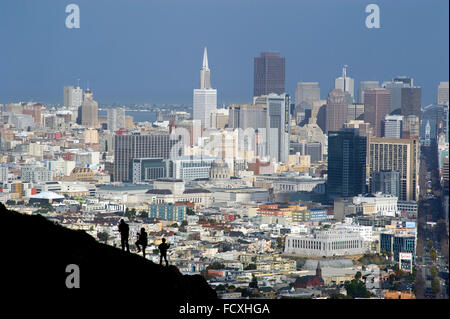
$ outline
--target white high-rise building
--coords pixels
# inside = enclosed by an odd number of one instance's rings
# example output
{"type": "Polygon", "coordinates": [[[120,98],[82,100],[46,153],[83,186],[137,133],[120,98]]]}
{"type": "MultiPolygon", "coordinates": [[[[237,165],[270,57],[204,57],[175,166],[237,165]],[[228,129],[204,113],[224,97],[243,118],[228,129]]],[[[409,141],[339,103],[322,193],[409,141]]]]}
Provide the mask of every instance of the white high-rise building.
{"type": "Polygon", "coordinates": [[[78,84],[76,88],[73,88],[72,95],[72,107],[77,108],[81,106],[83,102],[83,91],[78,84]]]}
{"type": "Polygon", "coordinates": [[[438,87],[438,94],[437,101],[438,99],[438,104],[448,104],[449,102],[449,82],[440,82],[439,86],[438,87]]]}
{"type": "Polygon", "coordinates": [[[403,116],[401,115],[385,115],[384,126],[384,137],[387,138],[391,138],[400,139],[401,137],[403,116]]]}
{"type": "Polygon", "coordinates": [[[83,92],[79,85],[75,88],[72,86],[65,86],[64,89],[64,106],[67,108],[77,108],[82,105],[83,99],[83,92]]]}
{"type": "Polygon", "coordinates": [[[337,78],[335,81],[335,89],[340,89],[350,94],[351,98],[354,100],[354,79],[347,76],[347,65],[345,65],[342,72],[342,76],[337,78]]]}
{"type": "Polygon", "coordinates": [[[107,114],[107,124],[108,130],[113,131],[117,131],[120,129],[124,129],[125,127],[125,110],[122,108],[116,108],[112,109],[108,109],[107,114]]]}
{"type": "Polygon", "coordinates": [[[204,52],[202,68],[200,72],[200,89],[194,89],[193,100],[193,119],[200,121],[201,125],[205,128],[211,128],[211,113],[215,111],[217,107],[217,90],[211,88],[210,75],[210,70],[208,64],[207,50],[205,46],[204,52]]]}
{"type": "Polygon", "coordinates": [[[83,100],[83,91],[78,84],[76,88],[72,86],[65,86],[64,89],[64,107],[71,111],[72,115],[71,120],[75,121],[78,115],[78,108],[81,107],[83,100]]]}
{"type": "Polygon", "coordinates": [[[258,97],[254,97],[254,103],[257,105],[266,105],[267,110],[266,113],[266,137],[266,154],[271,161],[287,163],[289,159],[289,152],[290,142],[289,138],[290,134],[290,114],[289,110],[290,102],[290,97],[285,93],[279,95],[272,93],[271,94],[258,97]]]}

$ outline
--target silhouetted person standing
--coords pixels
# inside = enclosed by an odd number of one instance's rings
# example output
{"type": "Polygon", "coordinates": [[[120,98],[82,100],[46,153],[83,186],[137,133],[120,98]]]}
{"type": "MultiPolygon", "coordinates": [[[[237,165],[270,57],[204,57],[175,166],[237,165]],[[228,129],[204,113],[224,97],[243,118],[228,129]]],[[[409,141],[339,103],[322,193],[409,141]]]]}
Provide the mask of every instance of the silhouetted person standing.
{"type": "Polygon", "coordinates": [[[162,263],[163,257],[165,261],[166,262],[166,266],[168,266],[167,254],[167,250],[168,250],[170,246],[171,245],[166,243],[166,239],[164,238],[163,237],[162,242],[158,247],[160,252],[160,266],[162,263]]]}
{"type": "Polygon", "coordinates": [[[148,243],[147,234],[144,228],[141,228],[141,232],[139,233],[138,234],[138,239],[136,243],[135,243],[138,249],[138,254],[141,250],[141,245],[142,247],[143,256],[145,259],[145,248],[146,248],[148,243]]]}
{"type": "Polygon", "coordinates": [[[121,235],[121,242],[122,250],[125,250],[125,246],[128,253],[129,251],[129,242],[128,244],[129,236],[129,225],[122,219],[121,219],[119,224],[118,229],[121,235]]]}

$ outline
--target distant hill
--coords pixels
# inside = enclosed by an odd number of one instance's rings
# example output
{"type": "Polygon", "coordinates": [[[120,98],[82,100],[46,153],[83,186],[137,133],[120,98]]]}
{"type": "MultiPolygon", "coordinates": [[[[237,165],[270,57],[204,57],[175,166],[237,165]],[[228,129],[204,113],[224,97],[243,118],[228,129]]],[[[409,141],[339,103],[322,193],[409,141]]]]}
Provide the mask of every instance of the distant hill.
{"type": "Polygon", "coordinates": [[[1,244],[0,253],[1,266],[0,277],[0,290],[7,292],[45,292],[66,294],[90,293],[103,296],[115,296],[122,298],[144,297],[150,301],[201,301],[217,299],[216,293],[200,275],[182,275],[175,266],[163,267],[134,254],[124,252],[119,249],[98,242],[92,237],[83,231],[75,231],[56,224],[39,215],[26,215],[7,210],[4,205],[0,203],[0,240],[1,244]],[[75,264],[79,266],[80,272],[80,289],[68,289],[65,283],[68,275],[65,267],[70,264],[75,264]]]}

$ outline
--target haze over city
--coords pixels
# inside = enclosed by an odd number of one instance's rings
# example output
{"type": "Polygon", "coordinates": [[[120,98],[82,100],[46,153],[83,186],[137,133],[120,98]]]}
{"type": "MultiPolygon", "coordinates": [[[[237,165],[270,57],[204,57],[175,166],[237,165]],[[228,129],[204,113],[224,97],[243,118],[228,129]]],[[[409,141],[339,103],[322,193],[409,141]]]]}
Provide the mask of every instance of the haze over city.
{"type": "Polygon", "coordinates": [[[62,86],[75,84],[80,78],[82,87],[90,86],[100,104],[124,103],[192,104],[192,89],[198,86],[198,73],[203,47],[208,46],[210,66],[214,71],[211,81],[213,87],[218,89],[218,104],[245,103],[252,100],[253,58],[263,51],[276,51],[286,58],[286,91],[293,95],[297,81],[318,81],[325,99],[344,63],[349,65],[348,73],[356,82],[368,80],[386,81],[400,74],[416,78],[416,85],[423,86],[423,106],[435,102],[435,86],[448,78],[448,1],[376,1],[380,5],[381,25],[380,29],[367,29],[364,24],[366,2],[345,0],[333,1],[218,0],[110,1],[76,1],[80,8],[81,24],[80,29],[66,29],[64,10],[69,1],[40,1],[1,1],[0,6],[1,73],[0,84],[0,103],[9,103],[19,99],[25,101],[35,100],[55,104],[62,103],[62,86]]]}

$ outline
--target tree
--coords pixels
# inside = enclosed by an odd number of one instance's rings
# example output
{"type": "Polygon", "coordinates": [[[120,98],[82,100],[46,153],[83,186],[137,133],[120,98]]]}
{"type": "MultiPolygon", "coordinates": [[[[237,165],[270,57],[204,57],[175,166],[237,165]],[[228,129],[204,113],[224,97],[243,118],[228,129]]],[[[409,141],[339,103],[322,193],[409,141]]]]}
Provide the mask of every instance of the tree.
{"type": "Polygon", "coordinates": [[[430,273],[433,278],[435,278],[437,276],[438,272],[438,270],[436,266],[434,264],[430,269],[430,273]]]}
{"type": "Polygon", "coordinates": [[[431,287],[434,294],[438,294],[440,291],[440,285],[439,281],[436,277],[432,279],[431,283],[431,287]]]}
{"type": "Polygon", "coordinates": [[[429,253],[431,259],[435,261],[437,259],[437,255],[436,250],[432,249],[431,248],[430,255],[429,253]]]}
{"type": "Polygon", "coordinates": [[[109,234],[106,232],[98,232],[97,235],[98,239],[106,244],[107,244],[107,242],[109,238],[109,234]]]}
{"type": "Polygon", "coordinates": [[[431,249],[433,246],[433,241],[432,240],[428,240],[427,243],[428,248],[431,249]]]}
{"type": "Polygon", "coordinates": [[[136,210],[134,208],[130,210],[131,209],[126,208],[126,210],[124,216],[130,219],[131,220],[133,220],[135,218],[136,214],[136,210]]]}
{"type": "Polygon", "coordinates": [[[244,269],[245,270],[256,270],[256,264],[252,263],[248,264],[244,269]]]}
{"type": "Polygon", "coordinates": [[[282,249],[284,248],[284,237],[278,237],[276,240],[276,247],[282,249]]]}
{"type": "Polygon", "coordinates": [[[216,270],[225,268],[225,265],[219,262],[213,262],[212,264],[208,265],[206,269],[208,270],[213,269],[211,270],[216,270]]]}
{"type": "Polygon", "coordinates": [[[257,278],[253,275],[252,274],[252,279],[250,283],[249,284],[249,288],[258,289],[258,285],[257,278]]]}
{"type": "Polygon", "coordinates": [[[142,210],[141,212],[140,210],[139,217],[142,218],[148,218],[148,212],[144,210],[142,210]]]}
{"type": "Polygon", "coordinates": [[[185,220],[183,221],[182,222],[179,228],[180,233],[181,232],[185,232],[187,231],[186,227],[188,224],[189,223],[185,220]]]}
{"type": "Polygon", "coordinates": [[[355,276],[355,280],[359,281],[361,279],[362,275],[363,274],[359,271],[355,274],[354,278],[355,276]]]}
{"type": "Polygon", "coordinates": [[[187,208],[186,214],[189,215],[194,215],[197,213],[195,211],[190,208],[187,208]]]}
{"type": "Polygon", "coordinates": [[[372,296],[373,294],[368,291],[365,285],[362,281],[355,279],[351,281],[347,281],[344,285],[344,289],[345,288],[347,292],[347,296],[351,298],[368,298],[372,296]]]}

